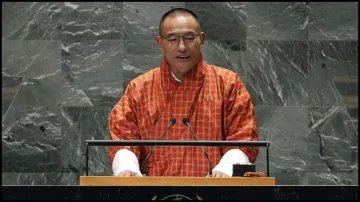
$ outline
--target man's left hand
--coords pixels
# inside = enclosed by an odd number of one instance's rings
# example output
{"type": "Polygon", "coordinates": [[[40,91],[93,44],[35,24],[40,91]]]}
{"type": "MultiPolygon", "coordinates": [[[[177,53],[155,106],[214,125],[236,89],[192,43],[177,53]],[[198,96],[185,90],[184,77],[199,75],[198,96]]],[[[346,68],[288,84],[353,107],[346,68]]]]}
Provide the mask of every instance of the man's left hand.
{"type": "MultiPolygon", "coordinates": [[[[230,176],[225,174],[225,173],[218,171],[213,171],[212,173],[212,177],[230,177],[230,176]]],[[[208,175],[207,177],[209,177],[208,175]]]]}
{"type": "Polygon", "coordinates": [[[212,177],[231,177],[232,175],[233,164],[225,163],[221,163],[221,162],[217,165],[216,165],[212,171],[212,177]]]}

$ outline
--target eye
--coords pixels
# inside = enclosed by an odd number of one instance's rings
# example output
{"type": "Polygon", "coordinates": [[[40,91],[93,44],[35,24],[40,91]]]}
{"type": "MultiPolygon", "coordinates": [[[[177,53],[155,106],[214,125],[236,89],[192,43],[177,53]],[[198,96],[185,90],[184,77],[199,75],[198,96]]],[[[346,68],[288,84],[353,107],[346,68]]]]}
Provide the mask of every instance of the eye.
{"type": "Polygon", "coordinates": [[[171,41],[176,41],[177,39],[177,37],[175,36],[170,36],[166,37],[166,40],[171,41]]]}
{"type": "Polygon", "coordinates": [[[183,38],[188,39],[190,40],[195,39],[195,35],[191,34],[193,35],[187,35],[183,38]]]}

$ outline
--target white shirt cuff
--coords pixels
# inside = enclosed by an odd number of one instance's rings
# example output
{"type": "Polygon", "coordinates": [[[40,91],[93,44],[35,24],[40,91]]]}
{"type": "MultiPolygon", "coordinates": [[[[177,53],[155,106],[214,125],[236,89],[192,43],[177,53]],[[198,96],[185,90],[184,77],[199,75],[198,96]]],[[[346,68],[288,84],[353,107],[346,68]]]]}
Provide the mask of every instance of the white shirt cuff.
{"type": "Polygon", "coordinates": [[[224,155],[221,159],[218,165],[212,170],[213,172],[216,171],[221,172],[229,176],[232,176],[233,174],[233,164],[250,164],[249,160],[245,153],[239,149],[232,149],[227,152],[224,155]]]}
{"type": "Polygon", "coordinates": [[[112,168],[114,176],[117,176],[122,172],[126,170],[129,170],[136,173],[140,176],[142,176],[141,172],[140,172],[138,159],[134,153],[127,149],[122,149],[116,152],[113,162],[112,167],[112,168]]]}

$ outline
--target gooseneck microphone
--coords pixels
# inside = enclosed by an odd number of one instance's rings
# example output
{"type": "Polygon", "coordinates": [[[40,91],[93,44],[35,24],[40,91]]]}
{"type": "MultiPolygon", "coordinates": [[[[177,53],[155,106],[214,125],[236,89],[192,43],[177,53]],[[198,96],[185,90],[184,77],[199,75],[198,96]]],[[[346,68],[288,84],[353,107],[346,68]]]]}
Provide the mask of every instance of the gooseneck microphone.
{"type": "MultiPolygon", "coordinates": [[[[154,151],[156,147],[157,146],[154,146],[149,154],[145,160],[143,168],[144,172],[143,176],[144,174],[146,177],[147,173],[147,162],[150,157],[154,151]]],[[[175,118],[171,118],[169,122],[169,124],[167,128],[160,138],[160,140],[163,139],[163,138],[171,126],[175,124],[176,123],[176,119],[175,118]]]]}
{"type": "MultiPolygon", "coordinates": [[[[209,165],[209,176],[212,176],[212,165],[211,160],[206,152],[203,147],[204,146],[201,146],[202,150],[208,161],[209,165]]],[[[198,141],[198,139],[190,126],[190,122],[186,117],[185,119],[184,117],[183,122],[190,130],[195,139],[198,141]]]]}

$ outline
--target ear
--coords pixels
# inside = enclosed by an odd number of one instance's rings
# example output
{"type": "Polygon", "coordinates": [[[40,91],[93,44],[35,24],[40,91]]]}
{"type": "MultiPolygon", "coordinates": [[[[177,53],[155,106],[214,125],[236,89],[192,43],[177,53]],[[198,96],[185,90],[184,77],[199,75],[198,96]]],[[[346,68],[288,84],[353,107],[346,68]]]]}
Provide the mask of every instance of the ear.
{"type": "Polygon", "coordinates": [[[162,40],[160,36],[157,36],[156,39],[157,44],[161,51],[163,52],[164,49],[162,40]]]}
{"type": "Polygon", "coordinates": [[[202,48],[204,45],[204,44],[206,36],[205,32],[201,32],[200,34],[201,46],[202,48]]]}

